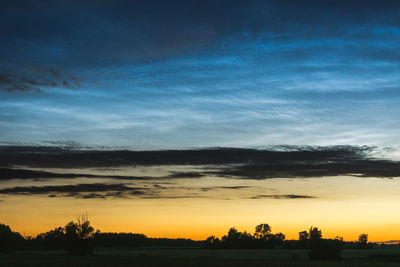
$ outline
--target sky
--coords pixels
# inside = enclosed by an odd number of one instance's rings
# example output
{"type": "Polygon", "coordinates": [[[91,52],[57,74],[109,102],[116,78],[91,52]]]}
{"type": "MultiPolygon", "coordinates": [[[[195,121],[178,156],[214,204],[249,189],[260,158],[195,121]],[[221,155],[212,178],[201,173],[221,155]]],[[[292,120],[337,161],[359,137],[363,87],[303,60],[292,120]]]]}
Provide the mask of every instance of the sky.
{"type": "Polygon", "coordinates": [[[299,145],[363,145],[398,146],[399,118],[399,68],[400,14],[399,1],[97,1],[2,1],[0,15],[0,128],[0,141],[18,143],[75,142],[83,144],[144,150],[222,146],[249,147],[286,144],[299,145]]]}
{"type": "Polygon", "coordinates": [[[27,1],[15,0],[0,2],[0,221],[27,235],[34,235],[64,224],[82,212],[87,212],[95,227],[105,231],[139,232],[152,237],[182,237],[200,240],[212,235],[222,236],[232,226],[251,232],[258,223],[270,223],[274,232],[284,232],[289,240],[312,225],[320,227],[326,237],[342,236],[347,240],[355,240],[363,232],[369,233],[372,241],[400,240],[398,207],[399,203],[400,115],[400,1],[333,1],[251,1],[172,1],[27,1]]]}
{"type": "Polygon", "coordinates": [[[268,222],[274,233],[283,232],[287,239],[297,239],[299,232],[314,226],[321,228],[325,239],[340,236],[349,241],[356,240],[361,233],[368,233],[370,241],[400,240],[399,226],[400,216],[397,211],[400,200],[400,167],[397,161],[378,158],[373,154],[377,148],[365,146],[361,147],[351,146],[317,147],[313,146],[297,147],[285,146],[262,149],[215,148],[209,149],[141,151],[123,150],[99,150],[53,146],[0,146],[0,222],[10,225],[12,229],[26,236],[33,236],[65,224],[81,213],[87,213],[94,227],[104,232],[128,232],[141,233],[151,237],[186,238],[203,240],[212,235],[222,237],[231,226],[253,234],[255,225],[268,222]]]}

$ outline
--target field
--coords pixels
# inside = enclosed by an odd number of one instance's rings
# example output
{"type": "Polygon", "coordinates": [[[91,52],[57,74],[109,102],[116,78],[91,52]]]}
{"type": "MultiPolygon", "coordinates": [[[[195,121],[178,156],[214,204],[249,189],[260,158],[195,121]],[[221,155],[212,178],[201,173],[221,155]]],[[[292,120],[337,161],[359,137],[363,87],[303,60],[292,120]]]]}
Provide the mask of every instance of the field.
{"type": "Polygon", "coordinates": [[[344,250],[342,254],[343,260],[337,261],[308,261],[306,251],[302,250],[217,250],[195,249],[96,249],[93,255],[83,256],[71,256],[67,255],[61,251],[21,251],[11,255],[0,255],[0,266],[24,267],[27,266],[39,267],[54,266],[110,266],[114,267],[123,266],[213,266],[233,266],[237,267],[244,266],[268,266],[307,267],[320,266],[324,267],[345,266],[367,267],[372,266],[399,266],[400,262],[399,251],[394,249],[370,250],[344,250]]]}

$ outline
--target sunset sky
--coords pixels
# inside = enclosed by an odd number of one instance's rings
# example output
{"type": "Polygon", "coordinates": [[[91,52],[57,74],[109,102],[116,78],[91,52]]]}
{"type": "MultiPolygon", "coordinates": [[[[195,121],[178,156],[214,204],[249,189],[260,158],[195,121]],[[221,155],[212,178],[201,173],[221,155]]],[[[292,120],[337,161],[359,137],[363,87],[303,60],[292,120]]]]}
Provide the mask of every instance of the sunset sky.
{"type": "Polygon", "coordinates": [[[397,211],[400,203],[400,149],[400,1],[336,1],[148,1],[15,1],[0,2],[0,223],[7,223],[15,230],[30,236],[63,225],[82,212],[87,212],[94,226],[104,231],[140,232],[153,237],[180,237],[203,239],[212,234],[220,236],[233,226],[251,232],[258,223],[270,223],[274,232],[284,232],[289,239],[296,239],[299,231],[318,225],[327,237],[341,236],[352,241],[365,231],[373,242],[400,238],[400,215],[397,211]]]}

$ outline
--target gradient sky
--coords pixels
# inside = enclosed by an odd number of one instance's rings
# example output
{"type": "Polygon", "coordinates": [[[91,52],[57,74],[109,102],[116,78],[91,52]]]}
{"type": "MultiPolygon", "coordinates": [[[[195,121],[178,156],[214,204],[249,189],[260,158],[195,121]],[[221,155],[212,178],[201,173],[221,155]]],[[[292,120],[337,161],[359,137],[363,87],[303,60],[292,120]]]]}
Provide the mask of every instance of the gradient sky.
{"type": "Polygon", "coordinates": [[[32,143],[53,142],[74,142],[96,145],[129,147],[135,149],[179,148],[213,146],[259,146],[279,144],[295,144],[326,145],[337,144],[395,146],[400,145],[397,137],[400,130],[399,82],[400,52],[400,3],[396,1],[95,1],[2,1],[0,11],[0,141],[32,143]]]}
{"type": "Polygon", "coordinates": [[[159,237],[184,237],[203,239],[212,234],[220,236],[232,226],[251,232],[258,223],[270,223],[274,232],[283,231],[289,239],[313,225],[321,227],[326,237],[341,235],[347,240],[355,240],[360,233],[367,232],[374,241],[400,239],[398,214],[400,182],[400,138],[400,1],[337,0],[267,1],[188,1],[41,1],[10,0],[0,2],[0,221],[23,233],[32,235],[62,225],[81,212],[88,212],[96,227],[104,231],[131,231],[159,237]],[[205,147],[257,148],[234,150],[218,149],[204,150],[205,147]]]}

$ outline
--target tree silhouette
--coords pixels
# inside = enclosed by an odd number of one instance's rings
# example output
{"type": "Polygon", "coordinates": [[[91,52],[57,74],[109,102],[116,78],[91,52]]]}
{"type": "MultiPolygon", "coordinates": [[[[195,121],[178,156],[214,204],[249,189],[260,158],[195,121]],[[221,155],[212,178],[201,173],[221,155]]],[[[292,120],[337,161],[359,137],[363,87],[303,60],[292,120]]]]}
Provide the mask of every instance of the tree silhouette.
{"type": "Polygon", "coordinates": [[[308,255],[309,259],[316,260],[329,260],[340,259],[341,251],[343,247],[343,238],[339,237],[332,239],[322,239],[322,232],[319,228],[311,226],[308,232],[304,231],[299,233],[299,241],[302,242],[308,241],[307,247],[311,249],[308,250],[308,255]]]}
{"type": "Polygon", "coordinates": [[[254,238],[259,239],[268,239],[268,238],[271,233],[271,227],[267,224],[260,224],[255,227],[255,229],[254,238]]]}
{"type": "Polygon", "coordinates": [[[311,226],[309,230],[309,236],[310,240],[320,240],[322,237],[322,231],[320,230],[316,227],[311,226]]]}
{"type": "Polygon", "coordinates": [[[278,247],[282,246],[285,240],[285,235],[282,233],[275,233],[277,234],[273,234],[269,235],[268,240],[269,246],[267,246],[271,248],[278,247]]]}
{"type": "Polygon", "coordinates": [[[47,232],[39,234],[36,237],[36,241],[40,244],[46,247],[52,248],[56,248],[61,249],[65,248],[65,231],[63,227],[58,227],[53,230],[51,230],[47,232]]]}
{"type": "Polygon", "coordinates": [[[65,238],[67,242],[67,247],[68,251],[72,254],[80,254],[80,255],[84,254],[91,253],[92,249],[92,238],[94,234],[94,228],[90,224],[87,214],[82,214],[77,216],[77,222],[69,222],[65,227],[65,238]]]}
{"type": "Polygon", "coordinates": [[[299,242],[301,247],[306,248],[308,247],[309,241],[309,233],[306,231],[302,231],[300,232],[299,233],[299,242]]]}
{"type": "Polygon", "coordinates": [[[368,234],[360,234],[358,238],[358,244],[360,248],[367,248],[368,238],[368,234]]]}
{"type": "Polygon", "coordinates": [[[205,247],[210,248],[219,248],[221,246],[221,242],[219,238],[216,238],[215,236],[212,236],[208,237],[205,241],[205,247]]]}
{"type": "Polygon", "coordinates": [[[252,245],[252,241],[254,240],[253,236],[249,233],[245,232],[240,232],[234,227],[232,227],[228,232],[228,234],[222,237],[221,242],[222,242],[222,246],[226,248],[242,248],[251,247],[252,245]]]}
{"type": "Polygon", "coordinates": [[[24,240],[24,239],[19,233],[13,232],[9,226],[4,224],[0,224],[0,253],[10,253],[20,246],[20,245],[24,240]]]}

